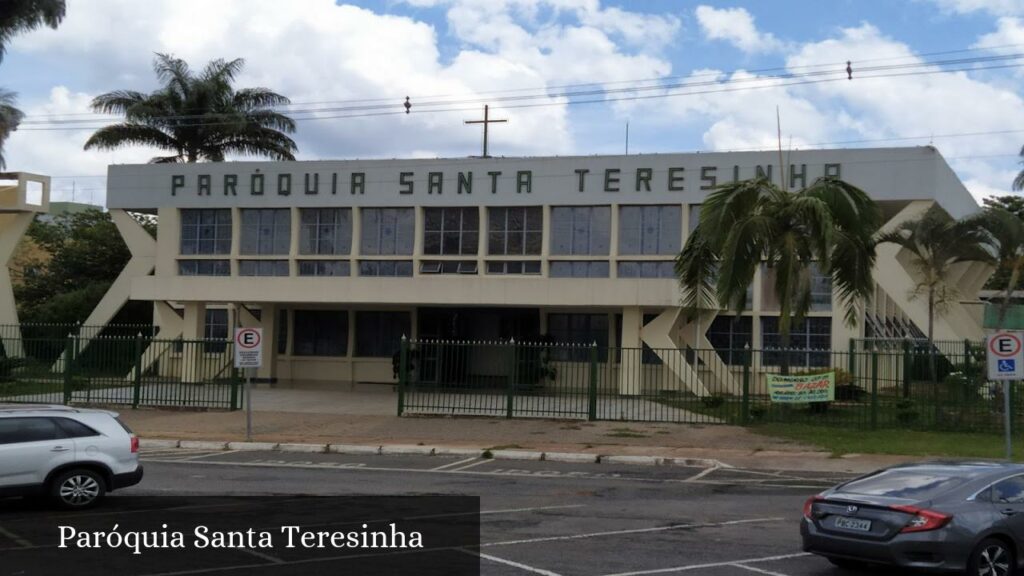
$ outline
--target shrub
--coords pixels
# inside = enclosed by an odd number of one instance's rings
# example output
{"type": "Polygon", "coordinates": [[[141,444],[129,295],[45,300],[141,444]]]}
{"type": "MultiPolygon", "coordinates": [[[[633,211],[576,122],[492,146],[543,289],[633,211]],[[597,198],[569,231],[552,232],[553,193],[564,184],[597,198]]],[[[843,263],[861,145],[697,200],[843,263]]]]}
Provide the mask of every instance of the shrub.
{"type": "Polygon", "coordinates": [[[749,408],[749,414],[752,420],[762,420],[767,413],[767,407],[763,405],[754,405],[749,408]]]}
{"type": "Polygon", "coordinates": [[[13,378],[14,371],[25,366],[25,360],[21,358],[0,357],[0,381],[7,381],[13,378]]]}
{"type": "Polygon", "coordinates": [[[911,424],[917,421],[920,415],[913,401],[909,400],[901,400],[895,405],[896,409],[896,419],[900,424],[907,425],[911,424]]]}
{"type": "Polygon", "coordinates": [[[701,398],[702,403],[705,407],[710,408],[718,408],[722,406],[725,402],[725,398],[721,396],[717,395],[709,395],[701,398]]]}

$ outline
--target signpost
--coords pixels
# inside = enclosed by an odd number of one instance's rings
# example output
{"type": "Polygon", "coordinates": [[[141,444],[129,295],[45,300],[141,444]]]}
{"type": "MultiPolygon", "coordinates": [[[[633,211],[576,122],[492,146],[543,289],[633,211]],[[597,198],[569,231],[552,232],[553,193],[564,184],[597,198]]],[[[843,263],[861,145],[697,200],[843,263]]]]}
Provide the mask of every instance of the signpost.
{"type": "MultiPolygon", "coordinates": [[[[262,366],[262,347],[263,335],[262,328],[236,328],[234,338],[234,366],[239,369],[258,368],[262,366]]],[[[246,401],[246,440],[251,442],[252,432],[252,376],[247,371],[246,383],[244,392],[246,401]]]]}
{"type": "Polygon", "coordinates": [[[1011,413],[1012,408],[1010,399],[1011,381],[1024,379],[1024,348],[1021,343],[1024,338],[1024,332],[1016,332],[1004,331],[995,333],[988,337],[986,345],[988,372],[989,380],[1003,381],[1004,424],[1007,460],[1012,460],[1011,413]]]}

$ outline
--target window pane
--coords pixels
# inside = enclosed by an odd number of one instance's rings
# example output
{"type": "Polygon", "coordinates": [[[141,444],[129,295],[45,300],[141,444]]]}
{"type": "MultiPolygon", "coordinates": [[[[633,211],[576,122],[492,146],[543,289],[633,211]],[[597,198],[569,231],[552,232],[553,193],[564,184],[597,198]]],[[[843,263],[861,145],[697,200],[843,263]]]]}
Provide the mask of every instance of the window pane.
{"type": "Polygon", "coordinates": [[[624,206],[620,208],[619,225],[619,253],[630,255],[640,254],[640,214],[641,208],[636,206],[624,206]]]}
{"type": "Polygon", "coordinates": [[[296,310],[294,314],[293,347],[293,354],[311,356],[344,356],[347,352],[348,324],[348,315],[347,311],[329,310],[296,310]]]}
{"type": "Polygon", "coordinates": [[[553,207],[551,210],[551,253],[555,255],[567,255],[572,254],[572,208],[566,207],[553,207]]]}
{"type": "Polygon", "coordinates": [[[55,423],[50,418],[33,417],[31,418],[6,418],[0,419],[0,444],[24,443],[54,440],[61,438],[63,435],[55,423]]]}
{"type": "Polygon", "coordinates": [[[402,336],[411,336],[411,315],[407,312],[361,312],[356,312],[356,350],[355,355],[361,357],[372,357],[391,358],[399,352],[402,336]]]}

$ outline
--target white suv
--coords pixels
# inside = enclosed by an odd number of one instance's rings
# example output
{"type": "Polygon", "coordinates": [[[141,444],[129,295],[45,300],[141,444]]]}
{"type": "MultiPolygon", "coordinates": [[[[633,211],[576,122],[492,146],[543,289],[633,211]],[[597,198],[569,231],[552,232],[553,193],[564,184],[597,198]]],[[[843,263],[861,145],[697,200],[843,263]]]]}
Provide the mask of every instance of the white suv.
{"type": "Polygon", "coordinates": [[[138,439],[117,417],[117,413],[102,410],[80,409],[62,406],[37,406],[0,404],[0,496],[49,496],[59,505],[68,508],[86,508],[96,503],[109,491],[137,484],[142,480],[143,469],[138,462],[138,439]]]}

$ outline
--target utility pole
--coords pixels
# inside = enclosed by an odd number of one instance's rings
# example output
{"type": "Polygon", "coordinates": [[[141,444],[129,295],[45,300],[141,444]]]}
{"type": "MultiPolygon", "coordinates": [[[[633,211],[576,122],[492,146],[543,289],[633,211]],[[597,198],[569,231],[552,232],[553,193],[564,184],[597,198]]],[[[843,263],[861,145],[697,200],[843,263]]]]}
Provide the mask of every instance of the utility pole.
{"type": "Polygon", "coordinates": [[[488,149],[488,128],[490,123],[504,123],[508,121],[507,119],[489,119],[489,105],[484,105],[484,116],[483,120],[466,120],[464,124],[483,124],[483,151],[482,158],[489,158],[488,149]]]}

